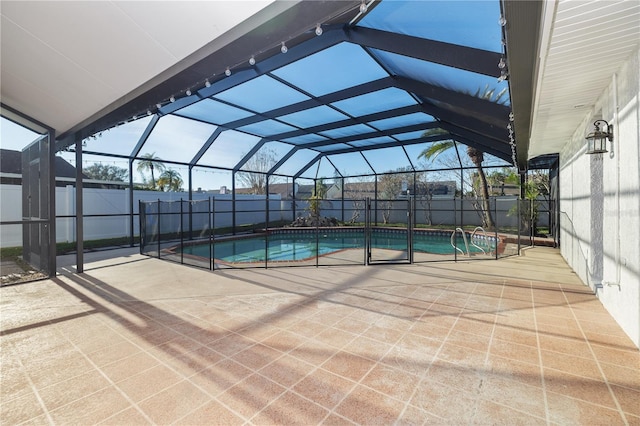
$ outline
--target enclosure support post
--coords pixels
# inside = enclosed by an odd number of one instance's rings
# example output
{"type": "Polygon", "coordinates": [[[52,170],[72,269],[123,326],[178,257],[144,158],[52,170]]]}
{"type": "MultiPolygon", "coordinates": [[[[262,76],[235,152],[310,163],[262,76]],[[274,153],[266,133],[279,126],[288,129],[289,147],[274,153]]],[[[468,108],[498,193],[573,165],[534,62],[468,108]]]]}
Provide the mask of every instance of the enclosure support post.
{"type": "Polygon", "coordinates": [[[134,246],[134,196],[133,189],[134,191],[133,184],[133,159],[129,159],[129,205],[130,227],[130,247],[134,246]]]}
{"type": "Polygon", "coordinates": [[[345,200],[345,196],[344,198],[345,192],[345,187],[344,178],[342,177],[340,178],[341,186],[341,219],[343,224],[344,224],[345,218],[345,206],[344,208],[345,200]]]}
{"type": "Polygon", "coordinates": [[[157,202],[158,204],[157,210],[158,214],[157,225],[158,223],[158,258],[160,258],[161,242],[161,202],[159,198],[157,202]]]}
{"type": "Polygon", "coordinates": [[[236,188],[235,171],[233,171],[232,174],[232,235],[236,235],[236,188]]]}
{"type": "Polygon", "coordinates": [[[371,251],[370,247],[371,243],[370,241],[370,237],[371,217],[370,219],[371,211],[371,200],[368,196],[365,200],[365,205],[364,232],[365,260],[364,264],[368,266],[370,263],[371,251]]]}
{"type": "MultiPolygon", "coordinates": [[[[180,201],[180,227],[179,225],[180,233],[180,252],[181,264],[184,264],[184,239],[183,218],[183,198],[181,198],[180,201]]],[[[189,208],[189,211],[191,211],[191,208],[189,208]]],[[[191,203],[188,204],[191,206],[191,203]]]]}
{"type": "Polygon", "coordinates": [[[497,198],[494,198],[494,208],[495,228],[495,259],[498,260],[498,247],[499,243],[498,236],[498,227],[499,229],[497,210],[497,198]]]}
{"type": "MultiPolygon", "coordinates": [[[[315,263],[316,269],[319,265],[319,230],[320,220],[319,207],[318,210],[318,217],[316,221],[316,228],[315,232],[316,236],[315,243],[315,263]]],[[[315,190],[317,184],[315,178],[314,180],[314,194],[316,193],[315,190]]],[[[317,198],[315,201],[319,201],[317,198]]]]}
{"type": "Polygon", "coordinates": [[[292,178],[292,208],[293,216],[292,221],[295,221],[296,219],[296,195],[295,178],[292,178]]]}
{"type": "Polygon", "coordinates": [[[269,241],[269,230],[268,232],[269,226],[269,175],[266,175],[265,184],[265,200],[266,204],[265,209],[265,269],[268,268],[268,259],[269,251],[268,253],[269,241]]]}
{"type": "Polygon", "coordinates": [[[209,201],[209,213],[208,217],[209,221],[209,250],[210,270],[215,270],[214,253],[214,237],[215,215],[215,198],[210,196],[209,201]]]}
{"type": "Polygon", "coordinates": [[[413,223],[414,219],[413,210],[414,199],[407,190],[408,204],[407,206],[408,210],[407,214],[408,226],[407,233],[408,231],[407,246],[407,256],[410,264],[413,264],[413,223]]]}
{"type": "Polygon", "coordinates": [[[374,183],[374,226],[377,226],[377,220],[378,216],[377,212],[378,200],[378,176],[376,173],[374,183]]]}
{"type": "Polygon", "coordinates": [[[460,172],[460,181],[461,185],[460,194],[461,207],[460,212],[460,227],[464,226],[463,225],[463,213],[464,209],[463,205],[464,193],[464,171],[461,165],[460,172]]]}
{"type": "Polygon", "coordinates": [[[143,218],[146,222],[146,212],[142,207],[142,200],[139,200],[138,203],[139,216],[140,236],[140,242],[139,246],[140,250],[140,254],[143,254],[143,250],[145,238],[146,236],[146,225],[143,221],[143,218]]]}
{"type": "Polygon", "coordinates": [[[517,201],[517,252],[519,256],[521,254],[520,249],[521,251],[520,233],[521,225],[521,212],[520,210],[521,198],[518,198],[517,201]]]}
{"type": "Polygon", "coordinates": [[[188,189],[189,211],[189,240],[193,240],[193,209],[191,201],[193,201],[193,197],[192,176],[192,165],[189,165],[188,174],[188,189]]]}
{"type": "MultiPolygon", "coordinates": [[[[454,220],[454,232],[455,234],[458,226],[457,223],[457,208],[456,199],[455,196],[453,200],[454,208],[454,216],[453,214],[454,220]]],[[[454,261],[457,262],[457,249],[454,248],[454,261]]],[[[454,241],[457,248],[457,243],[456,238],[457,240],[457,233],[454,238],[454,241]]],[[[462,204],[462,200],[461,198],[461,202],[462,204]]]]}
{"type": "MultiPolygon", "coordinates": [[[[83,191],[82,142],[81,140],[76,139],[75,151],[76,171],[76,204],[75,208],[76,220],[76,273],[83,273],[84,267],[84,259],[83,255],[84,247],[83,216],[83,191]]],[[[55,244],[52,249],[55,251],[55,244]]],[[[55,182],[53,186],[55,187],[55,182]]]]}

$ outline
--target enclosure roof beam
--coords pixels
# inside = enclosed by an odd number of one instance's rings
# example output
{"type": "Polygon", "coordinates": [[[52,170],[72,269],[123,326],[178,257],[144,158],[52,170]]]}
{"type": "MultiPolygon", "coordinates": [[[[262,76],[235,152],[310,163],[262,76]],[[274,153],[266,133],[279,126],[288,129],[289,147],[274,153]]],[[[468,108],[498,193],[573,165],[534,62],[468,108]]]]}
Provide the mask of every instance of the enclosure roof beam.
{"type": "Polygon", "coordinates": [[[452,105],[467,111],[468,115],[473,115],[481,118],[485,121],[495,124],[503,124],[506,126],[511,108],[505,105],[465,93],[458,92],[408,78],[398,76],[395,79],[395,87],[415,94],[423,98],[432,99],[452,105]]]}
{"type": "Polygon", "coordinates": [[[438,135],[418,138],[406,141],[398,142],[397,141],[361,147],[345,148],[332,151],[326,151],[321,154],[328,156],[362,151],[366,151],[394,147],[398,147],[422,143],[437,142],[443,140],[447,140],[452,138],[452,135],[447,134],[438,135]]]}
{"type": "Polygon", "coordinates": [[[293,146],[292,149],[287,152],[267,173],[267,175],[269,175],[273,174],[277,170],[290,158],[299,150],[299,146],[293,146]]]}
{"type": "Polygon", "coordinates": [[[346,30],[348,41],[366,47],[385,51],[426,61],[437,63],[448,66],[490,76],[499,77],[500,73],[498,66],[501,57],[499,53],[448,43],[359,26],[359,27],[346,30]]]}
{"type": "MultiPolygon", "coordinates": [[[[489,124],[506,125],[510,108],[485,99],[479,98],[469,94],[461,93],[426,83],[396,76],[383,78],[329,94],[304,101],[266,112],[223,124],[227,128],[236,128],[297,112],[355,97],[369,93],[393,87],[413,93],[421,97],[449,104],[461,105],[468,115],[481,118],[489,124]]],[[[418,106],[408,106],[406,110],[400,109],[382,112],[377,116],[373,114],[357,118],[353,118],[310,128],[298,130],[271,136],[271,140],[283,139],[360,123],[364,121],[373,121],[417,111],[418,106]]]]}
{"type": "Polygon", "coordinates": [[[299,170],[293,177],[293,179],[297,179],[298,178],[324,155],[325,154],[320,153],[310,161],[299,170]]]}
{"type": "Polygon", "coordinates": [[[327,141],[319,141],[297,145],[302,148],[309,148],[309,149],[336,144],[348,143],[383,136],[392,137],[395,135],[417,131],[425,131],[429,129],[441,127],[439,122],[429,122],[427,123],[423,123],[381,131],[375,130],[371,132],[362,134],[346,136],[346,137],[332,139],[327,141]]]}
{"type": "Polygon", "coordinates": [[[160,118],[159,114],[155,114],[150,121],[142,134],[139,139],[136,145],[130,154],[130,158],[136,158],[139,154],[151,133],[154,129],[160,118]]]}
{"type": "Polygon", "coordinates": [[[257,152],[267,141],[267,140],[263,138],[255,144],[252,148],[236,165],[232,170],[235,172],[239,171],[257,152]]]}
{"type": "Polygon", "coordinates": [[[440,127],[448,131],[453,135],[463,137],[466,141],[464,143],[480,150],[496,156],[509,162],[512,154],[510,144],[506,141],[502,141],[476,133],[465,128],[460,127],[450,123],[442,122],[440,127]]]}
{"type": "Polygon", "coordinates": [[[480,136],[456,127],[443,124],[442,127],[451,133],[451,138],[456,140],[459,142],[471,147],[476,148],[483,152],[493,155],[508,162],[511,162],[511,147],[507,144],[498,144],[494,141],[480,136]]]}
{"type": "MultiPolygon", "coordinates": [[[[432,136],[405,141],[401,143],[397,142],[393,142],[366,147],[352,148],[320,153],[313,159],[300,169],[293,177],[294,179],[298,178],[312,166],[312,165],[325,155],[327,157],[331,155],[351,153],[391,147],[411,145],[423,143],[436,142],[448,138],[449,135],[439,135],[435,136],[432,136]]],[[[376,172],[372,167],[372,171],[376,172]]]]}
{"type": "Polygon", "coordinates": [[[266,137],[270,140],[282,140],[310,134],[318,133],[364,123],[376,121],[419,112],[424,112],[423,108],[418,104],[387,111],[367,115],[356,118],[350,118],[325,124],[314,126],[299,130],[291,131],[273,135],[266,137]]]}
{"type": "Polygon", "coordinates": [[[498,140],[507,143],[508,134],[506,129],[506,125],[500,126],[485,122],[474,116],[465,115],[429,103],[425,103],[421,105],[424,112],[435,117],[441,122],[446,122],[471,131],[480,135],[498,140]]]}
{"type": "Polygon", "coordinates": [[[267,119],[271,119],[320,106],[355,97],[384,89],[395,86],[392,77],[385,77],[380,79],[355,86],[342,90],[313,98],[259,114],[223,124],[225,127],[236,128],[263,121],[267,119]]]}
{"type": "Polygon", "coordinates": [[[217,127],[216,129],[203,145],[196,155],[193,158],[190,162],[190,166],[195,166],[206,152],[223,131],[228,130],[222,127],[217,127]]]}
{"type": "Polygon", "coordinates": [[[509,151],[505,152],[506,150],[502,146],[499,150],[494,146],[489,144],[485,144],[478,141],[477,137],[469,138],[459,134],[452,134],[452,138],[461,143],[467,146],[470,146],[480,150],[484,153],[490,154],[507,162],[507,163],[511,163],[511,150],[510,146],[507,146],[509,151]]]}

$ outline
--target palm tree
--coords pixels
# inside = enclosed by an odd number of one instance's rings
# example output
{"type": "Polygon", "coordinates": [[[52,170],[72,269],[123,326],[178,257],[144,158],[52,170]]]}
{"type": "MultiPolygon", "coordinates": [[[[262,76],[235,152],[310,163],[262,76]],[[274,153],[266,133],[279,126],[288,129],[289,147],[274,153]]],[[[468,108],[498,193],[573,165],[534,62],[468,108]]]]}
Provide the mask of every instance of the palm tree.
{"type": "MultiPolygon", "coordinates": [[[[489,196],[487,180],[484,171],[482,167],[482,163],[484,159],[483,152],[473,147],[467,146],[467,154],[475,166],[479,177],[482,202],[483,218],[483,224],[485,228],[490,229],[496,228],[492,217],[489,202],[489,196]]],[[[427,160],[434,159],[440,154],[454,147],[456,143],[452,140],[442,140],[434,143],[419,154],[417,158],[423,158],[427,160]]],[[[422,137],[434,136],[425,132],[422,137]]]]}
{"type": "Polygon", "coordinates": [[[154,168],[160,172],[164,172],[166,168],[161,158],[155,156],[155,152],[150,154],[148,153],[143,155],[140,159],[137,167],[137,171],[142,172],[150,169],[151,177],[151,188],[156,190],[156,185],[154,173],[154,168]]]}
{"type": "Polygon", "coordinates": [[[175,170],[171,169],[166,169],[159,177],[158,182],[158,186],[162,189],[168,191],[179,191],[183,185],[183,181],[181,177],[180,173],[175,170]]]}

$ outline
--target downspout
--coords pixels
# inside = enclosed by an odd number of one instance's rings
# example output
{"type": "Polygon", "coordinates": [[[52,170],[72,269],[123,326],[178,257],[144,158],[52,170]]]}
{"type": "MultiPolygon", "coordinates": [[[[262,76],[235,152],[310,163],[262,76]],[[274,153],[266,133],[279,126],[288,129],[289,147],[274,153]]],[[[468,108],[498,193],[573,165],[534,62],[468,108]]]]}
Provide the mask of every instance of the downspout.
{"type": "Polygon", "coordinates": [[[613,140],[610,145],[611,149],[609,156],[611,158],[616,157],[616,216],[615,225],[616,233],[615,256],[615,261],[616,277],[615,282],[603,282],[608,286],[618,286],[620,289],[621,271],[621,249],[620,226],[620,153],[615,151],[615,145],[619,140],[619,123],[618,90],[617,73],[613,73],[613,103],[614,109],[613,114],[614,130],[614,135],[613,140]]]}

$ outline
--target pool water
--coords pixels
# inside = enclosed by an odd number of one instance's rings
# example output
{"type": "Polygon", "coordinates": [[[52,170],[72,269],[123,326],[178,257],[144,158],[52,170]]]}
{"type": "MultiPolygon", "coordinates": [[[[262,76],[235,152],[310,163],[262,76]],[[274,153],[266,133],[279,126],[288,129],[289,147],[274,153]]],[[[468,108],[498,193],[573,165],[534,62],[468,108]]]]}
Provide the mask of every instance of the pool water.
{"type": "MultiPolygon", "coordinates": [[[[300,233],[270,234],[268,240],[268,261],[297,261],[324,255],[346,249],[364,248],[364,231],[360,232],[340,232],[320,233],[317,242],[315,233],[300,233]]],[[[264,236],[255,237],[215,242],[214,247],[214,257],[225,262],[264,262],[266,242],[264,236]]],[[[415,252],[454,255],[454,249],[451,245],[450,236],[419,233],[414,233],[413,248],[415,252]]],[[[372,233],[372,248],[406,251],[407,245],[406,233],[375,230],[372,233]]],[[[183,247],[183,253],[208,258],[210,253],[208,244],[187,246],[183,247]]],[[[459,234],[456,243],[458,247],[463,248],[465,243],[459,234]]],[[[482,252],[470,244],[469,248],[470,252],[482,252]]]]}

